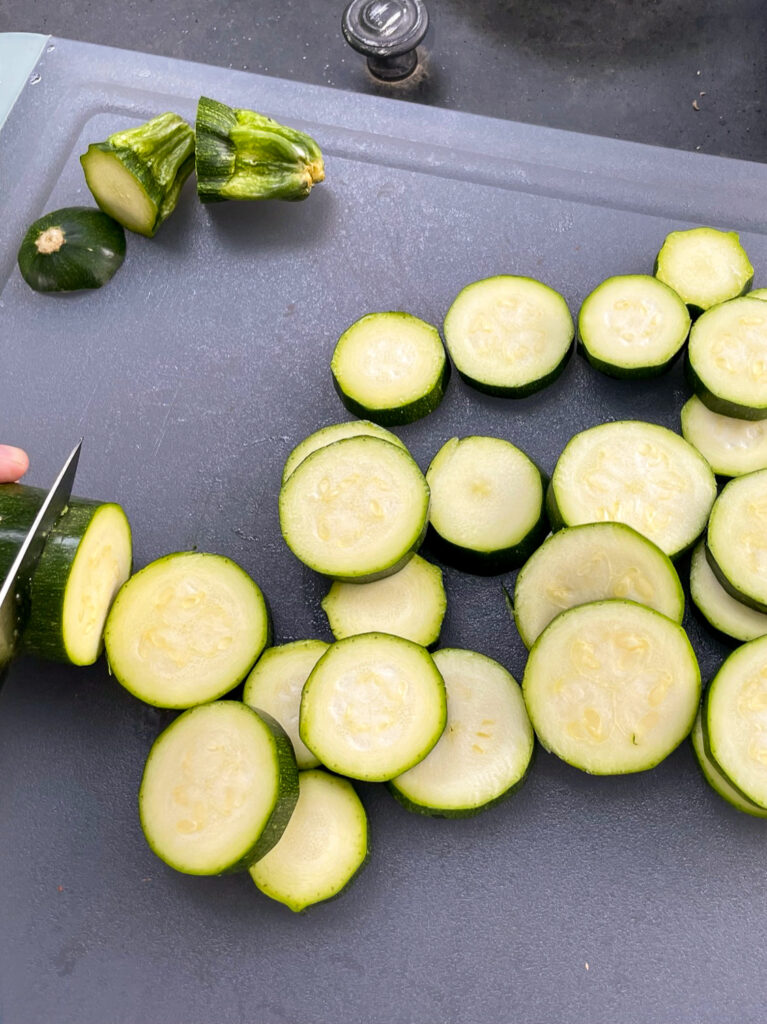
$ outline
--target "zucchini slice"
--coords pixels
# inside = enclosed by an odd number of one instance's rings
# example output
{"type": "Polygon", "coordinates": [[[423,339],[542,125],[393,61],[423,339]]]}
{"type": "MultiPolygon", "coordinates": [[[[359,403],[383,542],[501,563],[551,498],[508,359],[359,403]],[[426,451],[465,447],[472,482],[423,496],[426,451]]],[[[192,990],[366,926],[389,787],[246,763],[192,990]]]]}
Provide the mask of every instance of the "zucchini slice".
{"type": "Polygon", "coordinates": [[[725,477],[735,477],[767,468],[767,422],[747,420],[722,415],[712,411],[694,394],[681,409],[681,427],[683,435],[707,460],[716,474],[725,477]]]}
{"type": "MultiPolygon", "coordinates": [[[[122,507],[115,504],[73,498],[48,535],[32,579],[22,644],[26,651],[42,658],[82,665],[93,664],[101,653],[105,620],[115,595],[130,574],[132,555],[131,529],[122,507]]],[[[0,580],[4,577],[46,496],[45,490],[16,484],[0,486],[0,580]]]]}
{"type": "Polygon", "coordinates": [[[516,626],[528,650],[550,622],[563,611],[579,605],[606,599],[629,600],[648,606],[681,624],[684,611],[684,592],[678,575],[670,559],[652,542],[625,524],[603,522],[587,524],[564,529],[548,537],[521,569],[516,580],[513,605],[516,626]]]}
{"type": "Polygon", "coordinates": [[[391,576],[368,584],[355,584],[335,581],[321,602],[334,636],[338,639],[369,632],[382,632],[405,638],[426,647],[437,642],[446,611],[447,602],[441,569],[415,554],[403,569],[391,576]]]}
{"type": "Polygon", "coordinates": [[[425,475],[431,494],[430,522],[432,529],[432,544],[445,561],[475,573],[494,574],[506,571],[522,563],[545,535],[546,525],[543,510],[544,489],[540,471],[526,454],[509,442],[498,438],[473,436],[449,439],[433,459],[425,475]]]}
{"type": "Polygon", "coordinates": [[[458,294],[445,317],[444,332],[447,348],[459,374],[468,384],[484,392],[503,397],[523,397],[547,386],[562,372],[571,349],[574,336],[574,324],[564,298],[550,287],[530,278],[507,275],[500,275],[471,283],[458,294]]]}
{"type": "Polygon", "coordinates": [[[594,367],[608,375],[621,378],[657,376],[669,368],[683,347],[690,329],[690,316],[684,302],[673,290],[656,278],[648,275],[613,276],[603,282],[587,296],[581,307],[578,323],[578,332],[585,355],[594,367]]]}
{"type": "Polygon", "coordinates": [[[556,465],[547,496],[547,507],[553,528],[603,521],[624,522],[652,541],[673,559],[694,543],[705,527],[716,493],[715,477],[706,460],[685,440],[664,427],[639,421],[614,421],[577,433],[567,444],[556,465]]]}
{"type": "Polygon", "coordinates": [[[434,654],[434,661],[444,679],[447,693],[447,725],[438,742],[424,760],[389,783],[393,795],[410,811],[444,817],[467,817],[488,809],[515,791],[525,779],[534,752],[534,736],[519,686],[511,675],[496,661],[478,653],[460,649],[442,649],[434,654]]]}
{"type": "Polygon", "coordinates": [[[80,158],[87,185],[101,210],[129,230],[151,238],[175,208],[184,184],[194,167],[194,131],[178,114],[166,112],[137,127],[112,134],[103,142],[91,144],[80,158]]]}
{"type": "Polygon", "coordinates": [[[250,874],[258,890],[298,913],[311,905],[333,898],[341,892],[364,865],[368,854],[368,822],[364,807],[349,781],[320,770],[299,772],[299,795],[298,802],[285,831],[273,849],[250,867],[250,874]]]}
{"type": "Polygon", "coordinates": [[[730,782],[707,753],[702,722],[702,707],[698,713],[691,735],[691,740],[694,752],[703,776],[714,791],[737,810],[758,818],[767,818],[767,808],[763,808],[744,797],[730,782]]]}
{"type": "Polygon", "coordinates": [[[672,232],[667,236],[655,261],[655,276],[674,290],[688,306],[693,317],[718,304],[747,292],[753,279],[754,270],[735,232],[724,232],[708,227],[699,227],[694,229],[672,232]]]}
{"type": "Polygon", "coordinates": [[[714,504],[708,526],[707,541],[707,555],[710,565],[723,587],[737,599],[760,611],[767,612],[767,469],[731,480],[724,488],[714,504]]]}
{"type": "Polygon", "coordinates": [[[730,783],[746,798],[762,808],[767,809],[767,635],[746,643],[738,648],[727,658],[710,685],[703,711],[704,717],[703,728],[708,754],[730,783]]]}
{"type": "Polygon", "coordinates": [[[309,135],[281,124],[252,110],[233,108],[207,97],[200,97],[197,110],[195,133],[195,160],[198,196],[202,202],[267,199],[298,200],[306,198],[314,185],[324,179],[324,166],[322,154],[316,142],[309,135]]]}
{"type": "Polygon", "coordinates": [[[767,633],[767,615],[745,604],[734,597],[722,586],[707,559],[705,542],[701,540],[693,552],[690,569],[690,595],[694,603],[711,626],[730,637],[742,642],[754,639],[767,633]]]}
{"type": "Polygon", "coordinates": [[[748,291],[748,297],[755,298],[762,300],[767,300],[767,288],[760,288],[748,291]]]}
{"type": "Polygon", "coordinates": [[[688,374],[696,394],[709,409],[724,416],[750,420],[767,419],[767,305],[761,300],[745,296],[714,307],[704,314],[692,328],[688,350],[688,374]]]}
{"type": "Polygon", "coordinates": [[[283,485],[295,469],[312,453],[338,440],[356,436],[373,436],[389,442],[407,451],[405,444],[393,433],[370,421],[360,419],[331,425],[314,432],[293,448],[286,460],[283,471],[282,480],[283,485]]]}
{"type": "Polygon", "coordinates": [[[317,663],[303,690],[300,714],[300,737],[324,765],[334,772],[365,781],[385,781],[401,774],[423,759],[437,742],[445,727],[446,715],[445,684],[432,658],[425,649],[407,640],[382,633],[368,633],[337,641],[317,663]]]}
{"type": "Polygon", "coordinates": [[[562,613],[545,629],[532,648],[524,674],[523,693],[533,727],[543,746],[571,765],[594,775],[621,774],[651,769],[672,752],[691,731],[701,696],[700,672],[695,654],[682,627],[654,610],[632,602],[609,600],[578,606],[562,613]]]}
{"type": "Polygon", "coordinates": [[[308,639],[269,648],[262,655],[245,682],[242,701],[257,710],[264,710],[281,725],[291,740],[299,769],[309,769],[319,765],[319,761],[301,741],[299,733],[299,712],[303,687],[312,670],[329,645],[321,640],[308,639]]]}
{"type": "Polygon", "coordinates": [[[111,279],[122,264],[125,256],[125,234],[121,225],[101,211],[85,207],[67,207],[46,214],[31,225],[22,242],[17,256],[20,273],[27,284],[37,292],[64,292],[101,287],[111,279]]]}
{"type": "Polygon", "coordinates": [[[173,721],[159,736],[149,752],[139,791],[139,808],[141,825],[150,848],[164,862],[180,872],[195,875],[216,875],[245,869],[275,846],[287,825],[298,798],[298,774],[290,740],[275,721],[237,701],[219,701],[188,710],[173,721]]]}
{"type": "Polygon", "coordinates": [[[404,566],[421,544],[428,522],[429,488],[417,465],[405,450],[377,437],[357,436],[333,442],[309,455],[290,476],[280,491],[279,502],[280,525],[285,542],[297,558],[316,571],[335,578],[365,583],[392,574],[404,566]]]}
{"type": "Polygon", "coordinates": [[[148,704],[168,708],[188,708],[221,697],[241,682],[269,640],[269,618],[264,598],[258,586],[236,563],[220,555],[181,551],[148,564],[121,588],[106,622],[105,641],[111,672],[126,689],[148,704]]]}
{"type": "Polygon", "coordinates": [[[334,386],[344,405],[355,415],[368,418],[384,426],[393,426],[410,423],[431,413],[442,402],[449,377],[449,364],[437,328],[405,312],[369,313],[351,325],[341,336],[335,348],[331,362],[334,386]]]}

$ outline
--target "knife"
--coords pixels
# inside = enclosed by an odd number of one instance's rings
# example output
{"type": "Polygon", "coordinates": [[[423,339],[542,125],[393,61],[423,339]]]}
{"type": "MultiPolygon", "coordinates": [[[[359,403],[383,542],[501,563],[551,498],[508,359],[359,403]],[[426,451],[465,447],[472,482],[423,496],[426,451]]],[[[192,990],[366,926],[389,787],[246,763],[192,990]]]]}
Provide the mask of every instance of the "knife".
{"type": "Polygon", "coordinates": [[[5,578],[0,585],[0,686],[8,666],[16,651],[21,630],[21,615],[27,598],[31,578],[48,534],[69,501],[79,459],[82,442],[82,438],[68,457],[41,506],[5,578]]]}

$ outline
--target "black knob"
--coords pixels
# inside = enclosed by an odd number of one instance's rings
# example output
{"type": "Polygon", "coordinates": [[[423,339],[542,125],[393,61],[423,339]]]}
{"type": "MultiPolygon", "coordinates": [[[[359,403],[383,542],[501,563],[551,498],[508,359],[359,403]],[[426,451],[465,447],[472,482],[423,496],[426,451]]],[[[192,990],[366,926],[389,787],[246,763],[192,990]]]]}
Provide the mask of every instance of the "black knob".
{"type": "Polygon", "coordinates": [[[342,20],[342,30],[347,41],[353,48],[367,57],[368,67],[374,76],[385,81],[396,81],[405,78],[415,70],[417,63],[416,49],[428,29],[428,14],[423,0],[351,0],[344,12],[342,20]]]}

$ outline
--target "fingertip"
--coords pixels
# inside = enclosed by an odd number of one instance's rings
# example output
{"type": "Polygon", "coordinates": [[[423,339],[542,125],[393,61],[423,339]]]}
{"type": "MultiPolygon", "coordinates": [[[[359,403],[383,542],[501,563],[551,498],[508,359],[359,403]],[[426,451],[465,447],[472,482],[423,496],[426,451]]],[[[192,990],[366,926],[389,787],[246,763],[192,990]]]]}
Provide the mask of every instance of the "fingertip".
{"type": "Polygon", "coordinates": [[[23,449],[13,446],[0,444],[0,483],[16,482],[26,473],[29,467],[29,459],[27,454],[23,449]]]}

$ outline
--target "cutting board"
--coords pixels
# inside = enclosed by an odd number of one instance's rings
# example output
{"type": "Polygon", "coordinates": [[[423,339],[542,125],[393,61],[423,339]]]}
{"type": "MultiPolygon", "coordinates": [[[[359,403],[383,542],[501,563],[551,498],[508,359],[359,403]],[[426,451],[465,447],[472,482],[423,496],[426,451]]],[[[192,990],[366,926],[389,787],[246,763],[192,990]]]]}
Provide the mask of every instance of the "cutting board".
{"type": "MultiPolygon", "coordinates": [[[[283,460],[296,442],[320,426],[348,418],[331,387],[328,360],[340,332],[364,312],[402,308],[439,325],[457,291],[472,280],[503,272],[538,277],[564,293],[574,313],[587,292],[608,275],[649,271],[666,232],[700,223],[740,230],[762,286],[767,283],[767,167],[561,132],[61,40],[39,38],[0,136],[0,440],[27,446],[33,459],[29,482],[46,486],[74,440],[85,435],[77,493],[123,503],[134,527],[136,566],[169,551],[198,547],[232,556],[254,576],[271,600],[276,642],[330,634],[319,604],[327,584],[296,562],[280,538],[276,500],[283,460]],[[89,142],[171,108],[191,120],[200,93],[266,113],[314,134],[326,154],[327,179],[304,204],[199,205],[190,182],[175,213],[153,241],[130,235],[125,265],[101,291],[56,297],[33,294],[15,269],[15,251],[27,225],[46,210],[90,201],[77,158],[89,142]]],[[[359,787],[371,819],[372,855],[367,869],[343,897],[298,917],[257,893],[247,875],[204,879],[175,874],[151,854],[138,827],[136,796],[146,751],[172,715],[141,705],[110,678],[104,663],[80,670],[23,659],[13,669],[0,698],[0,1017],[4,1024],[303,1022],[338,1024],[421,1022],[762,1022],[765,996],[767,826],[734,811],[705,786],[687,743],[652,772],[623,778],[590,778],[539,750],[529,781],[512,800],[472,820],[444,821],[407,814],[380,786],[359,787]]],[[[399,431],[421,466],[453,435],[483,433],[510,438],[549,472],[570,435],[605,419],[636,417],[677,429],[686,392],[681,367],[650,383],[609,381],[576,357],[556,383],[536,396],[511,402],[478,395],[455,377],[436,413],[399,431]]],[[[521,679],[526,654],[506,611],[500,578],[478,578],[448,569],[444,645],[470,647],[496,658],[521,679]]],[[[727,651],[688,609],[685,622],[708,679],[727,651]]]]}

